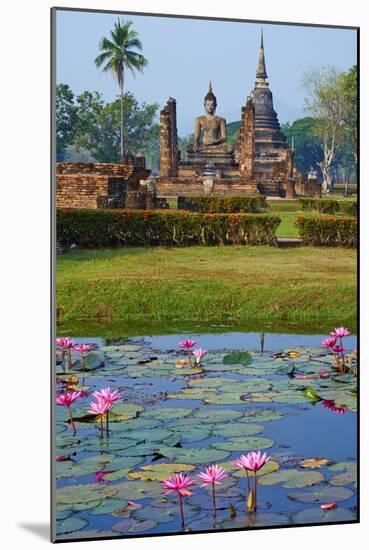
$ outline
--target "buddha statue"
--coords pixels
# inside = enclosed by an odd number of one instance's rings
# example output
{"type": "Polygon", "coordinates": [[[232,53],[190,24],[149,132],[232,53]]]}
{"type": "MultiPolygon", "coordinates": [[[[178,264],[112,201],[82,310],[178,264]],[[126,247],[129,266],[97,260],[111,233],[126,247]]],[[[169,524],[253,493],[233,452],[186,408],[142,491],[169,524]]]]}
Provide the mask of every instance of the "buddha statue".
{"type": "Polygon", "coordinates": [[[226,119],[215,115],[217,104],[216,96],[213,94],[211,82],[210,83],[208,92],[204,99],[205,115],[199,116],[195,118],[194,139],[194,143],[187,146],[187,151],[191,156],[197,153],[201,156],[224,155],[228,155],[232,154],[233,149],[232,145],[226,144],[227,138],[226,119]]]}

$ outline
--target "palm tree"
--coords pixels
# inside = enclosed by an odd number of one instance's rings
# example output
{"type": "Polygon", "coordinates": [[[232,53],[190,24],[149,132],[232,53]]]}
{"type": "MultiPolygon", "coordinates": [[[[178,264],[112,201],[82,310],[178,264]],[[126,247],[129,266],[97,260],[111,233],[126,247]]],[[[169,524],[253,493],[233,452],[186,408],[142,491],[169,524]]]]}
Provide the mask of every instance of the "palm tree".
{"type": "Polygon", "coordinates": [[[124,95],[125,73],[126,69],[129,69],[135,77],[135,70],[142,72],[144,68],[148,63],[147,59],[141,54],[133,50],[136,49],[142,51],[142,45],[137,32],[131,29],[132,21],[121,22],[119,18],[114,25],[114,29],[110,33],[111,39],[103,37],[99,44],[100,55],[96,56],[95,63],[97,67],[103,66],[102,72],[112,72],[118,83],[120,89],[121,111],[121,125],[120,148],[121,157],[123,160],[124,152],[124,112],[123,103],[124,95]]]}

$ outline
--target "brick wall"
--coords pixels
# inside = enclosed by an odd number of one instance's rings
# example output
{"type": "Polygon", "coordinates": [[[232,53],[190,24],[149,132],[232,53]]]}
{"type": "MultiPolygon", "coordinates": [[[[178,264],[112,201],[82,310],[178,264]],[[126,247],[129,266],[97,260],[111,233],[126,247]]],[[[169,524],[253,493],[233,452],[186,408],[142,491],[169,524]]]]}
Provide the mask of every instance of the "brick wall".
{"type": "MultiPolygon", "coordinates": [[[[179,179],[181,178],[157,178],[156,181],[158,196],[165,197],[176,197],[180,195],[187,196],[191,195],[195,196],[206,195],[202,180],[187,178],[179,179]]],[[[219,180],[215,179],[214,182],[213,195],[218,195],[249,196],[247,195],[255,196],[259,194],[258,188],[256,182],[246,182],[242,179],[229,181],[223,179],[219,180]]]]}
{"type": "Polygon", "coordinates": [[[139,182],[149,176],[150,170],[132,165],[101,163],[56,163],[56,207],[61,208],[89,208],[94,209],[104,207],[109,207],[109,204],[119,207],[124,205],[126,192],[139,191],[139,182]]]}

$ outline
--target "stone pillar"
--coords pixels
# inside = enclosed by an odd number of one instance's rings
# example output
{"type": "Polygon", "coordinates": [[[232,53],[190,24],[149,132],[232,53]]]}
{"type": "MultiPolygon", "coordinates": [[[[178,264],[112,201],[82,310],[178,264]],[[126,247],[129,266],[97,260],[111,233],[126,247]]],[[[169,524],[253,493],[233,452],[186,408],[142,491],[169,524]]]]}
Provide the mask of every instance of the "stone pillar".
{"type": "Polygon", "coordinates": [[[148,178],[148,179],[140,181],[140,188],[141,192],[145,194],[146,198],[146,209],[155,209],[156,205],[157,195],[156,183],[154,178],[148,178]]]}
{"type": "Polygon", "coordinates": [[[321,198],[321,184],[318,182],[317,175],[314,171],[313,173],[309,173],[307,177],[306,190],[306,195],[309,197],[317,198],[321,198]]]}
{"type": "Polygon", "coordinates": [[[254,176],[255,137],[254,126],[254,107],[251,98],[248,98],[246,106],[242,108],[242,118],[240,132],[239,159],[240,177],[248,181],[253,180],[254,176]]]}
{"type": "Polygon", "coordinates": [[[285,193],[285,197],[283,198],[289,199],[293,199],[296,197],[295,186],[295,182],[291,179],[287,181],[282,185],[285,193]]]}
{"type": "Polygon", "coordinates": [[[294,177],[294,150],[293,150],[289,148],[286,151],[286,175],[287,179],[293,179],[294,177]]]}
{"type": "Polygon", "coordinates": [[[176,109],[176,102],[174,98],[169,98],[166,104],[160,113],[160,177],[178,177],[178,141],[177,132],[176,109]]]}

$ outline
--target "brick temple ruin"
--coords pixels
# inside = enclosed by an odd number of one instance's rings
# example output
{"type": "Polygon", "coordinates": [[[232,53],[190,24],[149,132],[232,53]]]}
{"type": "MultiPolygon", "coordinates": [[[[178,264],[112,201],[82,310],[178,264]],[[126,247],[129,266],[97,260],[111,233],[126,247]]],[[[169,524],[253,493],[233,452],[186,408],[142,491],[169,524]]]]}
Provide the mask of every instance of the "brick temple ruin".
{"type": "Polygon", "coordinates": [[[315,174],[301,174],[294,166],[294,150],[289,147],[281,130],[277,115],[273,107],[273,98],[266,71],[263,36],[261,40],[255,86],[241,111],[241,124],[238,142],[232,145],[227,142],[226,120],[215,114],[217,103],[211,84],[204,101],[205,115],[197,117],[195,121],[194,141],[187,146],[185,160],[181,160],[178,146],[176,100],[171,97],[160,113],[160,176],[150,178],[150,170],[145,167],[145,158],[126,155],[121,163],[56,163],[56,204],[58,208],[136,208],[147,209],[168,207],[166,198],[182,197],[207,194],[240,196],[245,195],[261,195],[285,198],[294,198],[296,194],[317,197],[322,193],[315,174]]]}
{"type": "Polygon", "coordinates": [[[182,161],[178,147],[176,101],[171,97],[160,113],[160,176],[156,178],[157,192],[159,196],[168,197],[209,194],[220,195],[262,195],[286,198],[295,198],[296,192],[300,195],[320,196],[320,186],[314,174],[301,174],[294,166],[294,150],[288,146],[273,105],[273,97],[269,86],[264,53],[263,34],[261,40],[255,86],[241,111],[241,126],[238,142],[232,146],[226,143],[225,120],[215,115],[216,99],[210,82],[209,90],[204,102],[206,116],[196,118],[195,124],[194,143],[187,147],[186,158],[182,161]]]}
{"type": "Polygon", "coordinates": [[[166,200],[157,197],[156,188],[149,176],[151,172],[145,165],[145,158],[127,155],[122,163],[85,163],[81,162],[69,163],[56,163],[56,208],[83,208],[90,209],[113,208],[152,209],[166,207],[166,200]]]}

